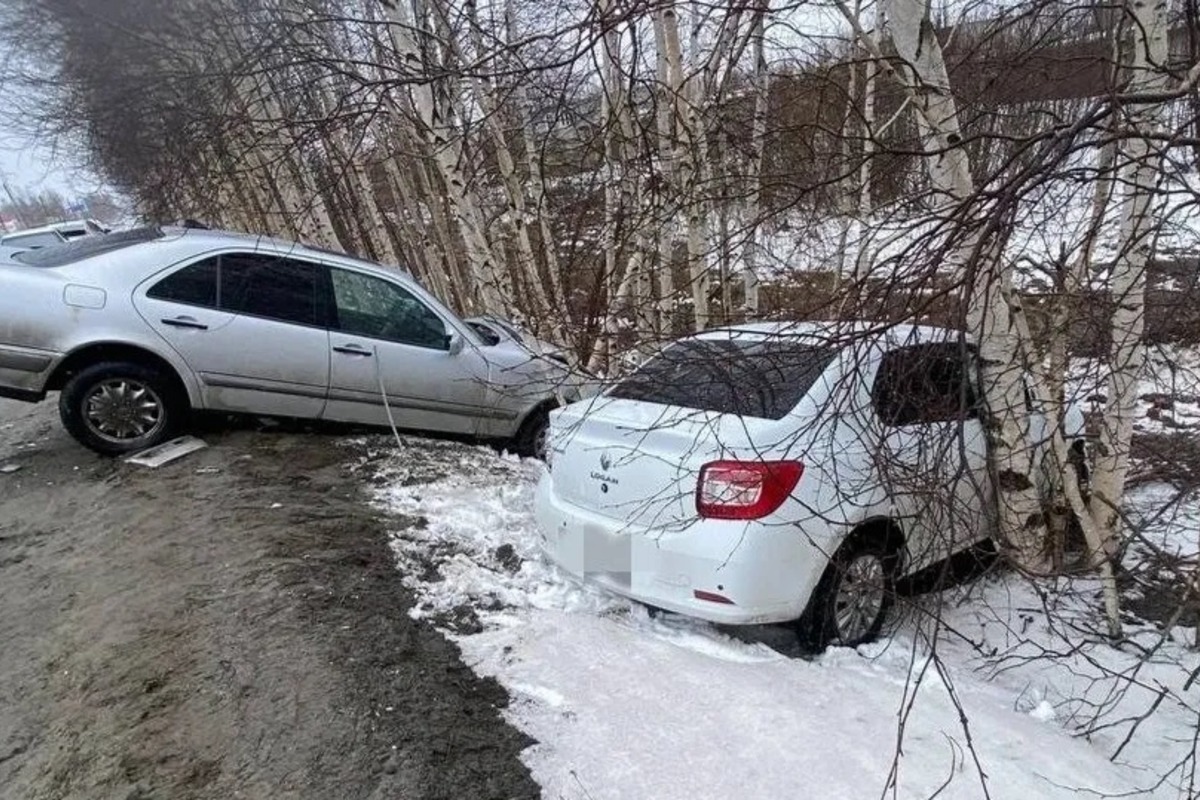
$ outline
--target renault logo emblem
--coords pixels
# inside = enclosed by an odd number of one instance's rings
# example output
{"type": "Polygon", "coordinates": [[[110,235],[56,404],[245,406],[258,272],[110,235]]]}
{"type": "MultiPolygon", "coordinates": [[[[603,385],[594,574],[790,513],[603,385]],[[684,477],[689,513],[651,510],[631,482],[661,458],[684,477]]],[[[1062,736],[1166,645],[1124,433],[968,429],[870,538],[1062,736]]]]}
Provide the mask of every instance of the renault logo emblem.
{"type": "Polygon", "coordinates": [[[602,469],[606,471],[610,469],[612,464],[612,459],[609,453],[603,453],[600,458],[600,464],[602,469]]]}

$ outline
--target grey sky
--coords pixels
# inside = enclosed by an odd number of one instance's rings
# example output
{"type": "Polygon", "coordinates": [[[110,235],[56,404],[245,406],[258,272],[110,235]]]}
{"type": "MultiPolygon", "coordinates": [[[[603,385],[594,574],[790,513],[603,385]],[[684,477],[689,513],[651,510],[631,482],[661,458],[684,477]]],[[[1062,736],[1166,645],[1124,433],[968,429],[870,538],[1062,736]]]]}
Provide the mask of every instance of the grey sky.
{"type": "Polygon", "coordinates": [[[0,171],[14,190],[18,188],[34,192],[50,189],[58,191],[68,198],[99,188],[99,181],[93,176],[81,170],[77,162],[66,153],[56,151],[0,128],[0,171]]]}

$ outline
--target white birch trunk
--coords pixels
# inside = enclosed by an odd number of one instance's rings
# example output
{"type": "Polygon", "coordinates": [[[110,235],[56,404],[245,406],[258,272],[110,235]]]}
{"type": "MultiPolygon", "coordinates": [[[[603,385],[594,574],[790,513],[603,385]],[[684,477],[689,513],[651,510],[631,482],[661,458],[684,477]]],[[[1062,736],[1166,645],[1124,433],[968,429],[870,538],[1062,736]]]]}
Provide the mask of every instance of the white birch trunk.
{"type": "MultiPolygon", "coordinates": [[[[542,165],[530,116],[531,105],[527,95],[525,81],[518,81],[513,89],[512,101],[516,111],[524,145],[524,159],[529,178],[531,211],[538,222],[548,281],[547,290],[552,307],[557,313],[556,322],[560,325],[567,322],[567,302],[562,286],[561,268],[558,260],[557,243],[553,229],[553,212],[545,203],[546,186],[542,165]]],[[[515,24],[515,14],[511,0],[505,0],[505,27],[510,46],[516,41],[515,24]]]]}
{"type": "MultiPolygon", "coordinates": [[[[1045,519],[1042,510],[1024,404],[1024,369],[1013,317],[1022,313],[1011,288],[1011,271],[1000,261],[997,242],[982,242],[979,226],[962,231],[947,257],[969,280],[967,304],[967,325],[977,342],[983,392],[989,415],[989,456],[995,480],[1000,536],[1026,568],[1039,571],[1044,568],[1045,519]],[[974,275],[966,274],[974,260],[974,275]]],[[[962,148],[957,109],[942,52],[929,17],[928,0],[889,0],[884,7],[886,33],[890,33],[897,55],[906,63],[897,70],[873,37],[866,34],[845,3],[839,0],[839,7],[882,70],[899,81],[916,112],[933,193],[933,207],[945,212],[971,198],[975,190],[966,151],[962,148]]]]}
{"type": "Polygon", "coordinates": [[[706,83],[700,49],[700,37],[703,17],[697,0],[692,0],[688,55],[690,66],[685,88],[687,112],[684,121],[685,134],[682,138],[687,153],[682,190],[686,199],[687,239],[687,263],[692,296],[694,329],[699,332],[707,328],[710,316],[709,309],[710,277],[707,264],[708,230],[708,204],[703,193],[707,191],[706,178],[709,172],[706,119],[706,83]]]}
{"type": "Polygon", "coordinates": [[[419,79],[409,85],[409,93],[418,117],[420,134],[429,147],[444,184],[464,246],[476,290],[475,304],[478,309],[490,313],[505,315],[511,294],[507,273],[497,259],[487,238],[485,220],[479,200],[462,167],[463,150],[460,132],[456,128],[446,86],[440,84],[446,79],[432,77],[442,70],[436,65],[428,65],[412,34],[413,29],[433,39],[433,34],[425,34],[424,10],[419,1],[412,17],[420,23],[415,26],[400,4],[385,6],[391,36],[405,73],[419,79]]]}
{"type": "Polygon", "coordinates": [[[676,205],[668,200],[679,195],[678,179],[681,144],[677,128],[683,109],[683,77],[678,14],[672,0],[667,0],[653,18],[656,47],[657,109],[655,124],[661,177],[654,188],[654,204],[657,230],[660,310],[660,333],[669,337],[673,332],[673,319],[676,302],[674,279],[674,254],[678,233],[676,205]]]}
{"type": "MultiPolygon", "coordinates": [[[[1093,484],[1093,508],[1099,511],[1108,556],[1115,555],[1121,532],[1120,508],[1129,466],[1129,447],[1132,436],[1137,396],[1137,383],[1144,359],[1143,333],[1146,274],[1152,255],[1154,233],[1153,204],[1162,172],[1162,150],[1148,137],[1161,131],[1163,123],[1163,104],[1155,103],[1124,106],[1128,137],[1121,140],[1119,164],[1123,165],[1120,248],[1112,268],[1111,291],[1115,306],[1112,319],[1112,336],[1105,412],[1093,484]]],[[[1152,93],[1167,89],[1171,85],[1168,70],[1168,0],[1130,0],[1125,7],[1132,20],[1133,45],[1128,68],[1130,93],[1152,93]]]]}
{"type": "Polygon", "coordinates": [[[747,172],[748,184],[746,210],[748,228],[743,263],[744,315],[751,321],[760,315],[758,270],[761,264],[760,218],[762,214],[762,176],[765,156],[766,126],[770,92],[770,79],[765,47],[765,23],[770,4],[766,3],[756,12],[752,22],[751,43],[753,63],[754,107],[751,125],[751,156],[747,172]]]}
{"type": "MultiPolygon", "coordinates": [[[[476,100],[482,113],[482,122],[494,148],[507,206],[506,221],[513,234],[518,266],[523,283],[533,299],[533,320],[552,319],[554,310],[541,277],[529,232],[530,215],[527,209],[524,188],[517,173],[516,164],[499,116],[499,106],[492,83],[478,73],[472,81],[476,100]]],[[[465,9],[471,28],[475,59],[481,63],[486,56],[475,0],[466,0],[465,9]]]]}
{"type": "MultiPolygon", "coordinates": [[[[861,224],[861,235],[855,260],[853,278],[856,283],[864,280],[871,268],[873,260],[873,231],[871,221],[873,208],[871,191],[873,159],[875,151],[875,103],[878,67],[877,61],[873,58],[866,60],[863,91],[862,126],[863,133],[862,156],[859,173],[858,218],[861,224]]],[[[876,36],[881,29],[883,18],[882,4],[876,1],[874,32],[876,36]]]]}

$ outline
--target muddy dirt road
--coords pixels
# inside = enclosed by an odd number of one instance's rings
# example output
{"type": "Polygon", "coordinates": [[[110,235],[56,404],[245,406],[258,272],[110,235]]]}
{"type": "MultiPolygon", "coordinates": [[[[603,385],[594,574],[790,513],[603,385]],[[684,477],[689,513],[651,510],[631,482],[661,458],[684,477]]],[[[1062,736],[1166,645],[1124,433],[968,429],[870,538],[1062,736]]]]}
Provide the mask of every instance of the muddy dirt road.
{"type": "Polygon", "coordinates": [[[497,684],[476,678],[442,636],[406,616],[411,599],[399,584],[383,528],[362,500],[354,467],[362,453],[327,435],[213,428],[200,431],[211,447],[155,472],[100,458],[77,446],[58,426],[52,402],[33,407],[0,400],[0,465],[19,464],[19,471],[0,475],[0,798],[117,798],[525,798],[539,795],[517,755],[530,742],[499,717],[507,696],[497,684]]]}

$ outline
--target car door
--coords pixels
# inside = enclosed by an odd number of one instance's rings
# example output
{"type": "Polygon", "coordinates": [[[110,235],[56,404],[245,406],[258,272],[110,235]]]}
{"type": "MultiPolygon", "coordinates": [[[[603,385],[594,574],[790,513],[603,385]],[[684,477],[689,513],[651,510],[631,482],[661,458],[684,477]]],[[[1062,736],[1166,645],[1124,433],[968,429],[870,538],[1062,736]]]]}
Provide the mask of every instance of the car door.
{"type": "Polygon", "coordinates": [[[326,327],[324,266],[264,252],[228,252],[210,255],[157,276],[136,289],[134,303],[144,318],[181,356],[199,379],[204,407],[216,410],[309,418],[319,417],[324,407],[329,375],[328,333],[326,327]]]}
{"type": "Polygon", "coordinates": [[[883,428],[882,444],[878,452],[878,469],[907,532],[911,567],[919,569],[991,535],[992,493],[987,473],[985,434],[978,413],[973,349],[957,343],[918,344],[888,351],[881,361],[873,384],[872,401],[883,428]]]}
{"type": "Polygon", "coordinates": [[[330,277],[334,318],[330,326],[331,371],[329,400],[324,415],[329,420],[389,425],[388,409],[397,427],[474,434],[480,429],[489,366],[475,347],[465,341],[445,316],[401,283],[356,270],[331,266],[330,277]],[[461,338],[456,347],[451,346],[455,335],[461,338]]]}

